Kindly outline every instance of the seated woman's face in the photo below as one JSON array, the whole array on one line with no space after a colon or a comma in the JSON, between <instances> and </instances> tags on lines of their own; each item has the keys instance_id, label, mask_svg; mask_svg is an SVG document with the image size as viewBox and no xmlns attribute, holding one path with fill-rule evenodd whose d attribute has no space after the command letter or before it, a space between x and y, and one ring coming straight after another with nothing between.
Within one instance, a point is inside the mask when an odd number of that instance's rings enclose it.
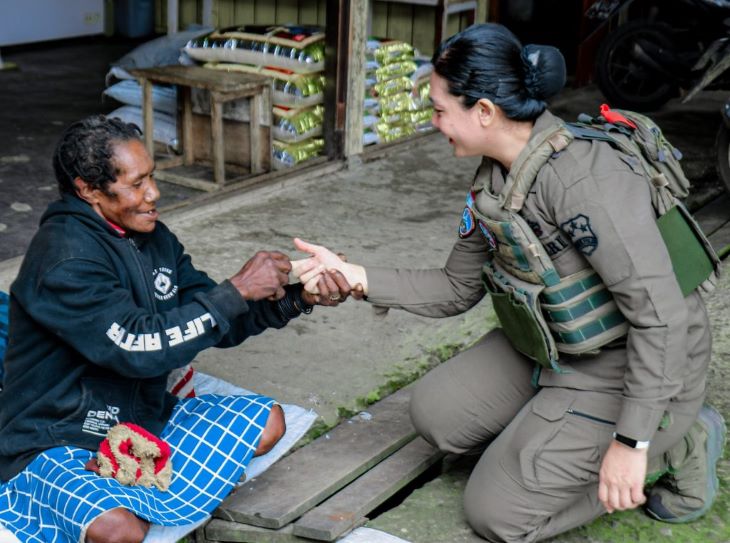
<instances>
[{"instance_id":1,"label":"seated woman's face","mask_svg":"<svg viewBox=\"0 0 730 543\"><path fill-rule=\"evenodd\" d=\"M485 154L485 137L484 130L479 118L479 103L470 108L465 108L460 98L449 93L447 80L432 71L430 82L430 96L434 109L432 124L444 134L453 147L455 156L481 156Z\"/></svg>"},{"instance_id":2,"label":"seated woman's face","mask_svg":"<svg viewBox=\"0 0 730 543\"><path fill-rule=\"evenodd\" d=\"M115 181L109 184L106 192L95 190L96 199L91 206L105 219L127 231L142 233L154 231L158 215L155 204L160 195L153 176L154 164L141 141L137 140L115 143L113 161L119 172Z\"/></svg>"}]
</instances>

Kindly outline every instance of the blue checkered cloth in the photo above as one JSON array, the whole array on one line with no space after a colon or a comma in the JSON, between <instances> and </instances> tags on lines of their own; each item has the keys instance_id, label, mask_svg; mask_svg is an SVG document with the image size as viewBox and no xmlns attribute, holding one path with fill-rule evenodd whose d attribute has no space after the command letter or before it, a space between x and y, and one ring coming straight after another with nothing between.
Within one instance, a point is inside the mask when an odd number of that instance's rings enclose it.
<instances>
[{"instance_id":1,"label":"blue checkered cloth","mask_svg":"<svg viewBox=\"0 0 730 543\"><path fill-rule=\"evenodd\" d=\"M76 542L84 540L86 529L101 513L121 507L154 524L169 526L194 523L204 519L217 507L241 478L258 444L274 400L260 395L234 396L205 395L182 400L177 405L161 436L172 448L173 477L168 490L121 485L115 479L102 477L84 469L85 464L97 453L75 447L59 447L45 451L33 460L25 470L0 487L0 522L22 542Z\"/></svg>"}]
</instances>

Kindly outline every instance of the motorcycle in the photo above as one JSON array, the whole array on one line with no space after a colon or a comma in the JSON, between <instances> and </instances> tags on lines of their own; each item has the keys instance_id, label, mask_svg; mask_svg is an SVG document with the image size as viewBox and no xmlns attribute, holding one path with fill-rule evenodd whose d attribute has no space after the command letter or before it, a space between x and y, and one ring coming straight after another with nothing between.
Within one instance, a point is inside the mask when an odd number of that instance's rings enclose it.
<instances>
[{"instance_id":1,"label":"motorcycle","mask_svg":"<svg viewBox=\"0 0 730 543\"><path fill-rule=\"evenodd\" d=\"M699 64L701 60L722 47L730 34L730 0L630 0L622 2L613 2L608 18L614 24L620 19L633 19L616 27L601 44L596 57L595 74L597 84L612 106L639 111L655 110L684 90L694 86L703 76L707 69ZM712 84L719 88L730 88L730 78L720 77L712 79Z\"/></svg>"},{"instance_id":2,"label":"motorcycle","mask_svg":"<svg viewBox=\"0 0 730 543\"><path fill-rule=\"evenodd\" d=\"M726 79L730 71L730 37L718 40L702 55L693 68L695 72L703 74L682 99L682 103L690 102L700 91L711 88L720 80ZM717 157L716 169L727 191L730 192L730 98L728 98L721 110L722 121L717 132L715 148Z\"/></svg>"}]
</instances>

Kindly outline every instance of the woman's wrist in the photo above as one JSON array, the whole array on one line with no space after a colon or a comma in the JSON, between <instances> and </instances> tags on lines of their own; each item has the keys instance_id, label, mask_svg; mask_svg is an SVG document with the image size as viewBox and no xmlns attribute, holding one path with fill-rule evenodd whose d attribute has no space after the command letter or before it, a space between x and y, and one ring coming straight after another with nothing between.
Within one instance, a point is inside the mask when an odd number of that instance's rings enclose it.
<instances>
[{"instance_id":1,"label":"woman's wrist","mask_svg":"<svg viewBox=\"0 0 730 543\"><path fill-rule=\"evenodd\" d=\"M366 269L362 266L345 262L342 262L340 270L343 274L353 290L359 285L361 286L364 294L367 295L368 291L368 286Z\"/></svg>"}]
</instances>

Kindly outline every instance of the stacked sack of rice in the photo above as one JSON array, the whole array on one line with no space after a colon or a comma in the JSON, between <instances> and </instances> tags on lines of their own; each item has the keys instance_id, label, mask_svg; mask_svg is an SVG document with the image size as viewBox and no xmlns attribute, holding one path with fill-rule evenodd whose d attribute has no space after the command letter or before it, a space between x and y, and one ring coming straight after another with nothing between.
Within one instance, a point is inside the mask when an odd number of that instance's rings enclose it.
<instances>
[{"instance_id":1,"label":"stacked sack of rice","mask_svg":"<svg viewBox=\"0 0 730 543\"><path fill-rule=\"evenodd\" d=\"M389 142L419 132L431 129L432 108L429 101L429 79L432 67L428 61L416 55L411 45L397 40L371 38L366 45L366 71L363 144L367 145L381 142Z\"/></svg>"},{"instance_id":2,"label":"stacked sack of rice","mask_svg":"<svg viewBox=\"0 0 730 543\"><path fill-rule=\"evenodd\" d=\"M206 68L238 72L259 73L273 78L272 99L272 164L275 169L290 167L320 154L324 147L322 128L324 116L324 34L320 27L248 25L217 30L207 35L190 41L184 49L191 58L203 62ZM225 103L223 113L224 117L247 122L249 118L248 101ZM208 104L207 96L193 93L193 111L207 112Z\"/></svg>"}]
</instances>

